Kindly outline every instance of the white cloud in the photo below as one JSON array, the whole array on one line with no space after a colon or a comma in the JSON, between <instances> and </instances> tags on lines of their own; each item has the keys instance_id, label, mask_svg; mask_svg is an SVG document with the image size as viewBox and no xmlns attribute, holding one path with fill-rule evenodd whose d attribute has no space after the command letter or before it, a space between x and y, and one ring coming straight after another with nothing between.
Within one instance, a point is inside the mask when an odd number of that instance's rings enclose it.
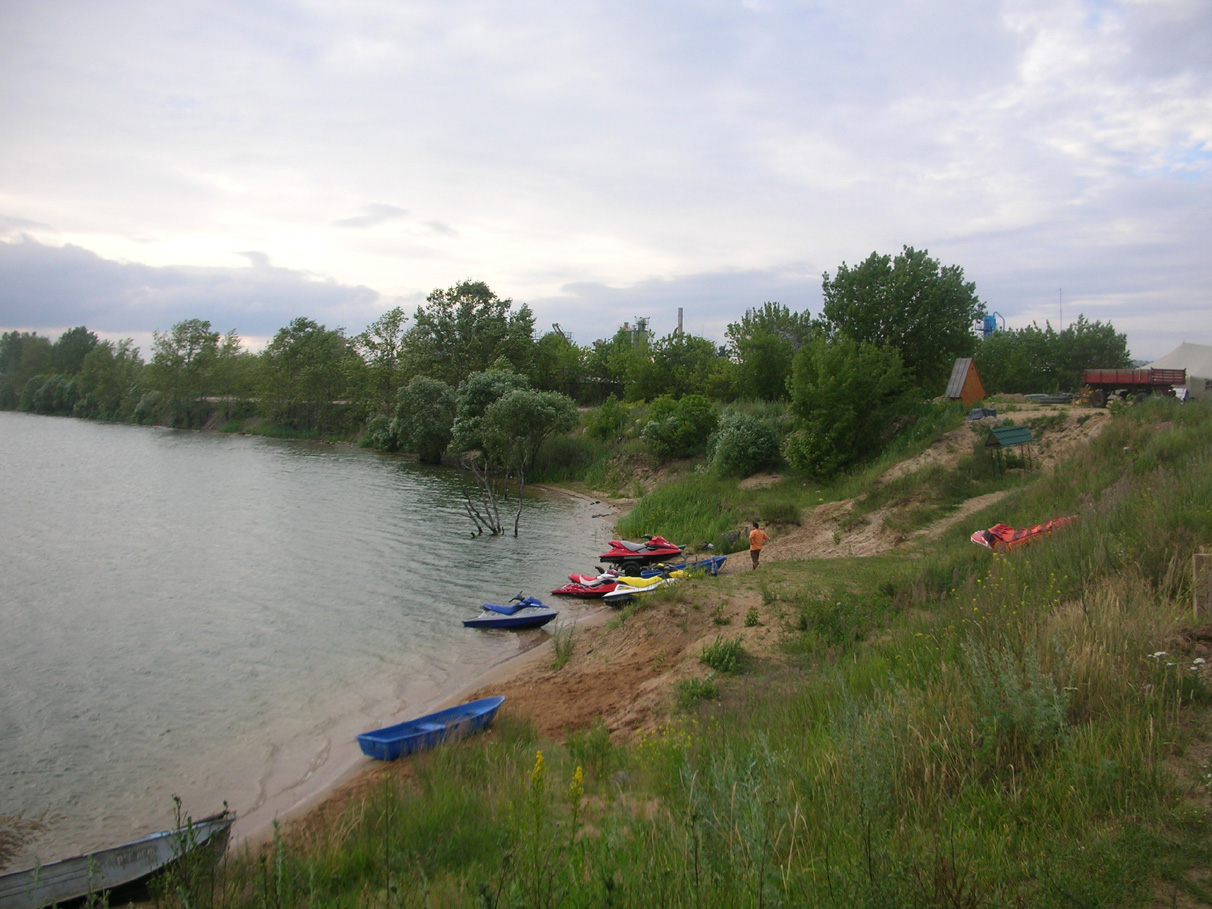
<instances>
[{"instance_id":1,"label":"white cloud","mask_svg":"<svg viewBox=\"0 0 1212 909\"><path fill-rule=\"evenodd\" d=\"M820 271L909 244L963 267L982 295L1011 315L1046 312L1062 284L1080 301L1132 321L1131 346L1163 347L1171 331L1160 320L1140 317L1144 287L1188 313L1205 312L1212 117L1212 7L1200 0L1008 0L993 4L791 0L696 5L388 2L163 3L66 1L14 6L0 25L0 99L6 114L0 152L0 235L49 249L89 251L99 259L81 274L130 274L141 265L199 287L195 305L205 306L214 275L252 277L238 250L261 250L274 264L277 288L327 286L333 296L297 298L321 307L365 287L380 311L470 276L535 307L540 322L577 319L605 335L645 303L708 312L702 323L720 327L777 292L808 301L819 298ZM67 301L61 284L42 294L28 273L0 272L0 284L28 289L28 301L7 296L0 327L77 323L33 311L41 299L141 331L175 322L169 299L124 301L121 280L92 296L104 305ZM288 312L237 296L250 321ZM329 310L285 314L274 329L298 314L337 323ZM5 269L31 267L9 248Z\"/></svg>"}]
</instances>

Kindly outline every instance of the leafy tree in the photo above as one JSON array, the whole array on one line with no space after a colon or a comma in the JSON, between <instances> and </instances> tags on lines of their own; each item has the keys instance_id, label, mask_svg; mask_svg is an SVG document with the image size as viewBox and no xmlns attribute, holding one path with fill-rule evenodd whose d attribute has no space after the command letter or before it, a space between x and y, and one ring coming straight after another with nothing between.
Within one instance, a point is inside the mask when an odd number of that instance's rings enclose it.
<instances>
[{"instance_id":1,"label":"leafy tree","mask_svg":"<svg viewBox=\"0 0 1212 909\"><path fill-rule=\"evenodd\" d=\"M638 370L651 359L649 336L647 332L636 333L620 329L610 340L596 340L586 354L585 363L586 381L597 388L598 400L604 400L608 395L625 396L629 400L639 400L629 382L634 380Z\"/></svg>"},{"instance_id":2,"label":"leafy tree","mask_svg":"<svg viewBox=\"0 0 1212 909\"><path fill-rule=\"evenodd\" d=\"M441 379L456 387L471 373L488 369L502 360L523 374L530 370L534 354L534 318L525 303L515 312L511 312L512 300L499 298L484 282L464 281L446 290L436 289L427 297L426 305L417 309L406 339L411 372Z\"/></svg>"},{"instance_id":3,"label":"leafy tree","mask_svg":"<svg viewBox=\"0 0 1212 909\"><path fill-rule=\"evenodd\" d=\"M1089 322L1082 314L1076 322L1057 333L1048 322L1042 329L1035 323L1023 329L997 331L982 340L976 353L976 361L986 388L991 393L1018 393L1076 391L1081 385L1081 372L1088 368L1129 368L1131 364L1125 335L1116 332L1111 323Z\"/></svg>"},{"instance_id":4,"label":"leafy tree","mask_svg":"<svg viewBox=\"0 0 1212 909\"><path fill-rule=\"evenodd\" d=\"M396 411L392 427L397 446L403 451L416 451L421 462L439 464L453 437L452 429L458 400L455 390L442 381L425 376L415 376L398 394Z\"/></svg>"},{"instance_id":5,"label":"leafy tree","mask_svg":"<svg viewBox=\"0 0 1212 909\"><path fill-rule=\"evenodd\" d=\"M820 338L805 346L796 356L793 370L791 410L797 421L785 444L785 455L794 467L826 478L878 454L892 437L898 416L903 413L910 384L896 347L858 341L844 335L830 341Z\"/></svg>"},{"instance_id":6,"label":"leafy tree","mask_svg":"<svg viewBox=\"0 0 1212 909\"><path fill-rule=\"evenodd\" d=\"M514 520L514 536L518 536L518 526L522 508L525 479L544 440L556 433L566 433L577 425L576 404L567 396L557 392L515 389L508 392L487 407L482 418L482 431L485 452L489 460L504 466L516 481L517 505Z\"/></svg>"},{"instance_id":7,"label":"leafy tree","mask_svg":"<svg viewBox=\"0 0 1212 909\"><path fill-rule=\"evenodd\" d=\"M726 332L731 352L737 363L737 393L739 397L771 401L786 400L790 397L788 386L795 354L813 334L815 329L808 312L795 313L778 302L766 302L760 309L747 311L739 322L729 324Z\"/></svg>"},{"instance_id":8,"label":"leafy tree","mask_svg":"<svg viewBox=\"0 0 1212 909\"><path fill-rule=\"evenodd\" d=\"M532 370L530 374L534 387L540 390L559 392L575 399L579 397L582 376L585 372L585 351L559 332L554 331L543 335L536 343Z\"/></svg>"},{"instance_id":9,"label":"leafy tree","mask_svg":"<svg viewBox=\"0 0 1212 909\"><path fill-rule=\"evenodd\" d=\"M405 348L407 316L401 307L395 307L387 312L350 341L367 364L368 392L375 408L390 401L400 384L400 375Z\"/></svg>"},{"instance_id":10,"label":"leafy tree","mask_svg":"<svg viewBox=\"0 0 1212 909\"><path fill-rule=\"evenodd\" d=\"M104 420L120 420L133 415L134 402L138 400L144 365L131 338L116 343L101 340L86 356L76 381L80 397L73 415Z\"/></svg>"},{"instance_id":11,"label":"leafy tree","mask_svg":"<svg viewBox=\"0 0 1212 909\"><path fill-rule=\"evenodd\" d=\"M152 348L153 354L149 369L150 385L160 392L170 404L171 422L189 426L199 424L203 418L202 402L208 391L214 365L217 359L220 335L211 329L211 323L205 320L189 319L175 324L169 332L155 331Z\"/></svg>"},{"instance_id":12,"label":"leafy tree","mask_svg":"<svg viewBox=\"0 0 1212 909\"><path fill-rule=\"evenodd\" d=\"M54 371L59 374L70 377L75 375L79 372L88 353L96 347L99 341L98 336L81 325L63 332L52 347L52 363Z\"/></svg>"},{"instance_id":13,"label":"leafy tree","mask_svg":"<svg viewBox=\"0 0 1212 909\"><path fill-rule=\"evenodd\" d=\"M648 420L641 431L641 436L653 454L662 459L691 456L703 452L709 438L719 422L711 400L701 395L687 395L677 402L667 396L658 397L652 404Z\"/></svg>"},{"instance_id":14,"label":"leafy tree","mask_svg":"<svg viewBox=\"0 0 1212 909\"><path fill-rule=\"evenodd\" d=\"M781 460L781 450L782 437L777 427L771 422L749 414L728 412L721 417L718 428L709 442L709 461L712 472L725 477L746 477L763 470L777 466Z\"/></svg>"},{"instance_id":15,"label":"leafy tree","mask_svg":"<svg viewBox=\"0 0 1212 909\"><path fill-rule=\"evenodd\" d=\"M261 355L262 368L261 381L263 404L270 418L297 429L330 432L338 428L339 403L346 395L353 360L358 359L340 329L330 330L303 316L278 331Z\"/></svg>"},{"instance_id":16,"label":"leafy tree","mask_svg":"<svg viewBox=\"0 0 1212 909\"><path fill-rule=\"evenodd\" d=\"M510 391L529 388L529 380L523 375L499 368L469 374L457 389L457 410L453 426L453 445L457 451L483 450L484 446L481 423L484 414L490 405Z\"/></svg>"},{"instance_id":17,"label":"leafy tree","mask_svg":"<svg viewBox=\"0 0 1212 909\"><path fill-rule=\"evenodd\" d=\"M975 292L975 283L965 282L961 267L942 266L925 252L907 246L895 258L874 253L853 269L843 263L833 278L823 275L823 321L829 337L844 335L861 344L887 345L898 349L904 371L911 381L932 395L943 392L956 358L971 356L977 342L971 326L984 315L985 309Z\"/></svg>"},{"instance_id":18,"label":"leafy tree","mask_svg":"<svg viewBox=\"0 0 1212 909\"><path fill-rule=\"evenodd\" d=\"M36 375L48 375L53 372L52 345L49 340L34 333L12 331L0 336L0 376L5 380L4 407L17 407L27 382Z\"/></svg>"},{"instance_id":19,"label":"leafy tree","mask_svg":"<svg viewBox=\"0 0 1212 909\"><path fill-rule=\"evenodd\" d=\"M652 400L665 395L677 398L691 394L705 394L720 398L730 397L732 364L710 340L676 331L652 344L649 357L637 357L630 366L627 376L627 397L634 400Z\"/></svg>"},{"instance_id":20,"label":"leafy tree","mask_svg":"<svg viewBox=\"0 0 1212 909\"><path fill-rule=\"evenodd\" d=\"M587 422L586 431L589 436L604 441L621 438L629 421L630 414L629 407L612 394L597 410L591 414Z\"/></svg>"}]
</instances>

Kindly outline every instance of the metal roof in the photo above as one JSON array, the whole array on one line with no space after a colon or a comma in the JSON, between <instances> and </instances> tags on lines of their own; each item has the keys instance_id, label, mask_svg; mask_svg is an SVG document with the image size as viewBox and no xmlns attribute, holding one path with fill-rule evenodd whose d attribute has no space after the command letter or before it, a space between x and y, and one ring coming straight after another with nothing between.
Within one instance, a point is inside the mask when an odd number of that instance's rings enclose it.
<instances>
[{"instance_id":1,"label":"metal roof","mask_svg":"<svg viewBox=\"0 0 1212 909\"><path fill-rule=\"evenodd\" d=\"M991 427L990 436L986 439L985 447L1009 447L1032 443L1035 441L1029 428L1024 426Z\"/></svg>"}]
</instances>

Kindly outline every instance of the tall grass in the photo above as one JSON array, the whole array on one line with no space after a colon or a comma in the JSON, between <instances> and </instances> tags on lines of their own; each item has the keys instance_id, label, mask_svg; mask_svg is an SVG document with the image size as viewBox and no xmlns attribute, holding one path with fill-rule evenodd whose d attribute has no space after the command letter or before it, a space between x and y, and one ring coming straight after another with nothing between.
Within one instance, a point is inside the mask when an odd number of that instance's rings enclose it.
<instances>
[{"instance_id":1,"label":"tall grass","mask_svg":"<svg viewBox=\"0 0 1212 909\"><path fill-rule=\"evenodd\" d=\"M784 618L789 669L776 675L732 678L720 703L684 686L684 704L695 711L630 746L611 743L602 725L570 736L568 747L536 742L530 729L502 718L489 734L416 759L412 778L394 776L327 826L316 843L285 843L227 891L229 906L778 906L1137 906L1207 904L1212 898L1206 874L1212 848L1204 765L1193 750L1212 718L1212 696L1193 642L1186 567L1192 549L1212 545L1212 411L1148 406L1122 410L1096 443L1056 474L1012 493L1002 504L1007 523L1033 523L1064 512L1079 521L1026 548L998 556L970 544L959 528L920 556L844 561L762 579L764 600Z\"/></svg>"}]
</instances>

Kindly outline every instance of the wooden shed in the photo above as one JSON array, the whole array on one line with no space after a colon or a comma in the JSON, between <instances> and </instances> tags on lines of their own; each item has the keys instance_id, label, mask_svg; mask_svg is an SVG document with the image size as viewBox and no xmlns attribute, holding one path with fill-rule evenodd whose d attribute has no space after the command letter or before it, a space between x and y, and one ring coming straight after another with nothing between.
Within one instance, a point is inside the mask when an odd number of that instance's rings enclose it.
<instances>
[{"instance_id":1,"label":"wooden shed","mask_svg":"<svg viewBox=\"0 0 1212 909\"><path fill-rule=\"evenodd\" d=\"M948 400L961 401L965 407L971 407L973 403L986 397L986 393L973 358L959 358L955 362L945 395Z\"/></svg>"}]
</instances>

